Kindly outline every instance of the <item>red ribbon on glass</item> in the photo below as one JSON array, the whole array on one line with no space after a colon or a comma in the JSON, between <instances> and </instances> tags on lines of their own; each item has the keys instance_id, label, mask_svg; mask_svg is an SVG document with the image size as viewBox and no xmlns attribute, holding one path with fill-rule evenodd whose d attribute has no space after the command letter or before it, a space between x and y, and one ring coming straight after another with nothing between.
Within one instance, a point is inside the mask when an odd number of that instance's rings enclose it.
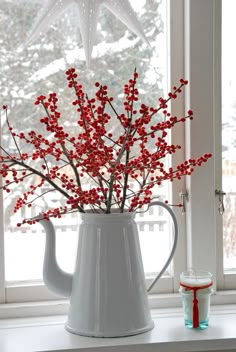
<instances>
[{"instance_id":1,"label":"red ribbon on glass","mask_svg":"<svg viewBox=\"0 0 236 352\"><path fill-rule=\"evenodd\" d=\"M210 282L209 284L202 286L191 286L185 285L180 282L179 285L185 288L185 291L188 291L192 290L193 292L193 306L192 310L193 322L193 328L198 328L199 326L199 311L198 306L197 291L200 289L204 289L208 288L213 285L213 282Z\"/></svg>"}]
</instances>

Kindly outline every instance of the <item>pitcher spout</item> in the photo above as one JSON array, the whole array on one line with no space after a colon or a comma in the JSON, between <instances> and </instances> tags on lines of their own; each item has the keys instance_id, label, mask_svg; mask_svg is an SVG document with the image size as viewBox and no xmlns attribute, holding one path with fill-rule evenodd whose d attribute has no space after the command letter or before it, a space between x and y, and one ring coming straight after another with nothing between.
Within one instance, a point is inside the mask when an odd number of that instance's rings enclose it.
<instances>
[{"instance_id":1,"label":"pitcher spout","mask_svg":"<svg viewBox=\"0 0 236 352\"><path fill-rule=\"evenodd\" d=\"M58 265L56 258L56 241L55 230L51 220L46 220L42 219L44 220L40 220L40 224L42 225L45 230L46 234L46 239L44 260L43 269L43 279L46 286L55 293L62 296L69 298L71 296L73 275L67 273L62 270Z\"/></svg>"}]
</instances>

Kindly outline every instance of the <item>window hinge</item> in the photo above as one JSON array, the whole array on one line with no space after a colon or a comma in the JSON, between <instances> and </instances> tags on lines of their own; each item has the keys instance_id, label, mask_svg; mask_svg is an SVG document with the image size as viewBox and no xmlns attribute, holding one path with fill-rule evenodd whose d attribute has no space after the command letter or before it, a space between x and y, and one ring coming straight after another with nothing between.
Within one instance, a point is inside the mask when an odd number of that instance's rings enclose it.
<instances>
[{"instance_id":1,"label":"window hinge","mask_svg":"<svg viewBox=\"0 0 236 352\"><path fill-rule=\"evenodd\" d=\"M215 190L215 195L219 196L218 197L219 204L218 209L219 213L221 214L219 215L223 215L224 211L225 211L224 202L224 195L226 195L226 193L224 191L220 190Z\"/></svg>"},{"instance_id":2,"label":"window hinge","mask_svg":"<svg viewBox=\"0 0 236 352\"><path fill-rule=\"evenodd\" d=\"M183 191L179 193L180 199L181 199L182 209L182 214L185 214L186 212L186 202L188 199L188 193L187 191L183 192Z\"/></svg>"}]
</instances>

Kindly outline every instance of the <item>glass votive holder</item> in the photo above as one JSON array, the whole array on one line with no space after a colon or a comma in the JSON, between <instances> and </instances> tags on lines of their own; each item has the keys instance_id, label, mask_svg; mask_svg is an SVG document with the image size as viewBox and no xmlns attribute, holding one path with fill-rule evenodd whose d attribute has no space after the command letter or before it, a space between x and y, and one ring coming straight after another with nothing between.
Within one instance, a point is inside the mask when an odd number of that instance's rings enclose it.
<instances>
[{"instance_id":1,"label":"glass votive holder","mask_svg":"<svg viewBox=\"0 0 236 352\"><path fill-rule=\"evenodd\" d=\"M185 272L181 273L180 278L180 286L179 291L182 297L183 308L185 325L189 328L205 329L208 327L210 306L210 297L213 292L212 284L213 286L212 275L210 272L197 270L190 270Z\"/></svg>"}]
</instances>

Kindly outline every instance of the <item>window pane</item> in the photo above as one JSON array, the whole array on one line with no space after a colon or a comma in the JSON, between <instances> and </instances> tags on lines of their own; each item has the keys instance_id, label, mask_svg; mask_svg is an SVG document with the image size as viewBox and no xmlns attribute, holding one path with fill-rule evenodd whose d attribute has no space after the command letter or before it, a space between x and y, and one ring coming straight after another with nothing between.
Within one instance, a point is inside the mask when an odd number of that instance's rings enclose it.
<instances>
[{"instance_id":1,"label":"window pane","mask_svg":"<svg viewBox=\"0 0 236 352\"><path fill-rule=\"evenodd\" d=\"M137 223L139 228L140 240L144 264L144 267L147 277L152 277L164 267L164 265L171 251L172 239L172 221L169 215L166 210L161 207L157 206L153 206L148 209L152 210L144 213L144 216L139 216L143 213L137 213L136 218ZM167 274L171 274L169 269Z\"/></svg>"},{"instance_id":2,"label":"window pane","mask_svg":"<svg viewBox=\"0 0 236 352\"><path fill-rule=\"evenodd\" d=\"M232 36L236 31L236 25L234 15L236 8L236 4L234 0L229 0L227 1L222 1L222 168L223 172L222 176L223 182L223 189L226 194L224 199L225 207L225 211L223 217L223 231L224 253L224 270L236 270L236 76L235 72L236 52L235 46L232 43Z\"/></svg>"},{"instance_id":3,"label":"window pane","mask_svg":"<svg viewBox=\"0 0 236 352\"><path fill-rule=\"evenodd\" d=\"M80 80L83 84L89 96L93 95L91 83L98 81L107 85L115 97L123 92L123 85L132 74L135 66L139 74L140 98L145 104L156 106L158 97L163 96L167 86L166 27L166 0L131 0L131 5L137 13L139 20L150 43L150 48L133 34L104 7L100 12L99 21L93 53L93 58L90 70L86 67L84 59L84 52L79 33L77 11L72 5L61 18L57 19L46 33L41 35L35 42L25 47L22 41L30 31L33 21L42 6L40 1L32 1L24 0L18 1L2 0L0 4L1 56L1 80L0 93L4 104L8 104L8 115L14 129L27 133L31 130L40 131L39 119L43 115L33 104L36 97L41 94L47 94L54 91L58 93L62 112L65 117L65 126L72 131L76 125L76 119L70 112L69 107L71 103L70 97L67 93L64 71L69 67L73 66L78 69ZM24 218L33 216L50 206L61 204L62 199L53 193L48 193L44 196L39 198L36 206L20 211L13 215L14 203L18 197L30 187L31 182L37 185L38 179L26 180L23 190L20 184L15 187L14 192L5 195L5 235L6 257L6 277L7 281L22 280L34 280L41 279L44 247L44 235L40 226L16 228L16 224ZM58 242L58 260L63 270L73 271L77 240L77 219L75 214L60 220L53 220L57 228ZM156 248L169 247L169 236L162 237L155 234L157 228L161 231L166 228L162 219L150 227L144 223L140 223L140 228L145 270L150 273L159 270L163 262L156 257ZM2 131L3 146L13 152L17 152L15 145L10 137L6 124L3 120ZM70 224L71 234L67 230L68 224ZM142 219L146 220L146 212ZM168 189L164 189L165 195Z\"/></svg>"}]
</instances>

